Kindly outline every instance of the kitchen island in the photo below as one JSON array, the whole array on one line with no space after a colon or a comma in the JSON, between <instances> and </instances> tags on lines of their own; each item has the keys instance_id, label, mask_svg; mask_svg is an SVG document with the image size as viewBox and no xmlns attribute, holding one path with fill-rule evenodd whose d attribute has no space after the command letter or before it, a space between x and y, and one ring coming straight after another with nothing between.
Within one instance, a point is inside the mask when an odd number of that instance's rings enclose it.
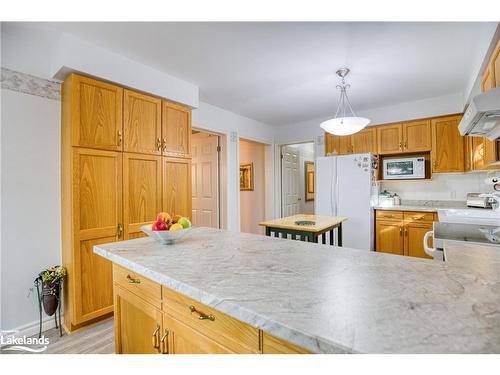
<instances>
[{"instance_id":1,"label":"kitchen island","mask_svg":"<svg viewBox=\"0 0 500 375\"><path fill-rule=\"evenodd\" d=\"M148 312L152 322L159 322L148 332L141 345L163 353L190 352L251 352L256 353L289 352L336 353L500 353L500 270L476 268L456 262L448 263L276 238L204 228L196 228L177 245L163 246L149 238L144 238L95 246L93 251L114 263L115 293L115 322L117 340L131 340L126 333L137 334L138 324L133 321L120 323L120 309L131 317L137 316L142 305ZM128 352L121 348L129 344L117 341L117 352ZM134 301L133 306L122 303L124 295ZM139 285L144 289L135 293L126 292ZM201 348L195 348L193 343L200 343Z\"/></svg>"}]
</instances>

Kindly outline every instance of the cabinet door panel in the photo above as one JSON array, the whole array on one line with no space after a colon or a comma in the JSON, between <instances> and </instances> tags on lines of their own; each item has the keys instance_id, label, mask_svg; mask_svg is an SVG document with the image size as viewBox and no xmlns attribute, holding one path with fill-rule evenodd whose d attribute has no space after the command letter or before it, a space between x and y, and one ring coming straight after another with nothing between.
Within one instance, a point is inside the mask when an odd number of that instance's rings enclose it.
<instances>
[{"instance_id":1,"label":"cabinet door panel","mask_svg":"<svg viewBox=\"0 0 500 375\"><path fill-rule=\"evenodd\" d=\"M112 294L111 263L93 253L92 248L95 244L117 241L121 238L117 227L122 221L122 158L121 153L88 149L77 148L73 149L73 190L74 208L73 221L76 250L74 256L74 274L68 276L73 278L76 292L74 304L75 323L79 324L112 311Z\"/></svg>"},{"instance_id":2,"label":"cabinet door panel","mask_svg":"<svg viewBox=\"0 0 500 375\"><path fill-rule=\"evenodd\" d=\"M132 293L125 290L115 284L115 316L114 320L115 326L115 349L116 353L125 354L159 354L162 318L161 312L151 305Z\"/></svg>"},{"instance_id":3,"label":"cabinet door panel","mask_svg":"<svg viewBox=\"0 0 500 375\"><path fill-rule=\"evenodd\" d=\"M233 354L235 353L218 343L215 340L204 335L175 319L166 314L163 314L163 324L165 328L169 330L169 336L168 354Z\"/></svg>"},{"instance_id":4,"label":"cabinet door panel","mask_svg":"<svg viewBox=\"0 0 500 375\"><path fill-rule=\"evenodd\" d=\"M163 211L167 212L171 215L175 215L177 214L190 218L192 213L191 208L192 199L191 182L191 160L188 159L163 157Z\"/></svg>"},{"instance_id":5,"label":"cabinet door panel","mask_svg":"<svg viewBox=\"0 0 500 375\"><path fill-rule=\"evenodd\" d=\"M334 148L334 143L333 145L334 140L334 136L332 134L328 133L325 132L324 140L325 146L325 156L327 156L333 154Z\"/></svg>"},{"instance_id":6,"label":"cabinet door panel","mask_svg":"<svg viewBox=\"0 0 500 375\"><path fill-rule=\"evenodd\" d=\"M354 154L361 153L377 153L376 138L376 128L369 128L361 131L352 135L352 149Z\"/></svg>"},{"instance_id":7,"label":"cabinet door panel","mask_svg":"<svg viewBox=\"0 0 500 375\"><path fill-rule=\"evenodd\" d=\"M140 229L142 225L152 223L155 219L158 212L162 211L162 199L161 195L162 185L162 177L161 173L162 161L160 156L155 156L124 153L124 174L123 178L124 184L124 223L125 239L130 239L144 236Z\"/></svg>"},{"instance_id":8,"label":"cabinet door panel","mask_svg":"<svg viewBox=\"0 0 500 375\"><path fill-rule=\"evenodd\" d=\"M406 225L405 230L406 251L406 255L410 256L417 257L433 259L425 253L423 245L423 238L426 232L431 231L433 228L432 222L427 224L410 224ZM432 246L432 243L429 244Z\"/></svg>"},{"instance_id":9,"label":"cabinet door panel","mask_svg":"<svg viewBox=\"0 0 500 375\"><path fill-rule=\"evenodd\" d=\"M459 134L458 125L461 119L461 115L441 118L431 120L432 128L432 168L433 172L464 172L464 138Z\"/></svg>"},{"instance_id":10,"label":"cabinet door panel","mask_svg":"<svg viewBox=\"0 0 500 375\"><path fill-rule=\"evenodd\" d=\"M419 121L411 122L403 124L404 138L404 152L412 152L431 151L431 131L430 120L425 120L423 121Z\"/></svg>"},{"instance_id":11,"label":"cabinet door panel","mask_svg":"<svg viewBox=\"0 0 500 375\"><path fill-rule=\"evenodd\" d=\"M73 138L72 145L93 148L118 151L122 149L122 108L123 90L119 87L106 83L85 77L75 75L70 78L74 87L72 101L72 107L73 117L72 122Z\"/></svg>"},{"instance_id":12,"label":"cabinet door panel","mask_svg":"<svg viewBox=\"0 0 500 375\"><path fill-rule=\"evenodd\" d=\"M334 145L334 150L338 152L337 153L338 155L342 155L351 154L352 152L352 137L350 136L335 136Z\"/></svg>"},{"instance_id":13,"label":"cabinet door panel","mask_svg":"<svg viewBox=\"0 0 500 375\"><path fill-rule=\"evenodd\" d=\"M162 111L162 134L164 142L163 155L168 156L177 156L184 157L189 156L190 150L191 122L191 111L184 107L164 101Z\"/></svg>"},{"instance_id":14,"label":"cabinet door panel","mask_svg":"<svg viewBox=\"0 0 500 375\"><path fill-rule=\"evenodd\" d=\"M396 124L394 125L390 125L382 126L377 128L377 136L378 154L387 154L398 153L402 151L402 140L403 136L402 131L402 124Z\"/></svg>"},{"instance_id":15,"label":"cabinet door panel","mask_svg":"<svg viewBox=\"0 0 500 375\"><path fill-rule=\"evenodd\" d=\"M401 255L404 255L403 226L402 221L385 221L377 220L376 225L376 251Z\"/></svg>"},{"instance_id":16,"label":"cabinet door panel","mask_svg":"<svg viewBox=\"0 0 500 375\"><path fill-rule=\"evenodd\" d=\"M124 151L129 152L136 152L157 155L161 155L161 100L153 97L141 94L128 90L124 90Z\"/></svg>"}]
</instances>

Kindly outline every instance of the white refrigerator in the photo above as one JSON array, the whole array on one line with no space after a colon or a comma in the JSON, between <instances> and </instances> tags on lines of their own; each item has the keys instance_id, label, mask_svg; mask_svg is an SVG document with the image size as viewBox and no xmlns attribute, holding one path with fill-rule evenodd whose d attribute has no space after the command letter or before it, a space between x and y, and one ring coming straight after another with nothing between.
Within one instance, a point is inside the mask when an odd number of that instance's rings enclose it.
<instances>
[{"instance_id":1,"label":"white refrigerator","mask_svg":"<svg viewBox=\"0 0 500 375\"><path fill-rule=\"evenodd\" d=\"M341 216L349 218L342 225L342 239L344 247L374 251L374 207L378 200L379 188L377 178L378 158L371 154L353 154L351 155L319 157L316 160L316 171L315 215Z\"/></svg>"}]
</instances>

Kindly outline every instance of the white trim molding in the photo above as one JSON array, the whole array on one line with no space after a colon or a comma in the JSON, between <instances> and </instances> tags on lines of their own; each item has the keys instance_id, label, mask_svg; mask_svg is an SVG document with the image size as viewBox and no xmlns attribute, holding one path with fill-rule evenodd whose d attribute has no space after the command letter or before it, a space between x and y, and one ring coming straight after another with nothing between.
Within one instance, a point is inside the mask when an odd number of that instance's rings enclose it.
<instances>
[{"instance_id":1,"label":"white trim molding","mask_svg":"<svg viewBox=\"0 0 500 375\"><path fill-rule=\"evenodd\" d=\"M61 100L61 82L54 80L49 80L1 67L1 76L0 80L2 88L14 91L56 100Z\"/></svg>"}]
</instances>

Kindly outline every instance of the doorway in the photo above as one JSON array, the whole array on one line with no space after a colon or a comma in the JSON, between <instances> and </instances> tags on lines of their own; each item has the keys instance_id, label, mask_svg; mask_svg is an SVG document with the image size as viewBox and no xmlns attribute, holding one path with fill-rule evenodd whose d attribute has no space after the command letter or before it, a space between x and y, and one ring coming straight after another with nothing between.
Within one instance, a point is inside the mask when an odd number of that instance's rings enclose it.
<instances>
[{"instance_id":1,"label":"doorway","mask_svg":"<svg viewBox=\"0 0 500 375\"><path fill-rule=\"evenodd\" d=\"M220 152L221 148L220 143L220 137L216 134L203 131L193 130L191 140L192 184L192 215L193 225L198 226L217 228L221 228L220 201Z\"/></svg>"},{"instance_id":2,"label":"doorway","mask_svg":"<svg viewBox=\"0 0 500 375\"><path fill-rule=\"evenodd\" d=\"M314 163L315 157L314 142L285 145L281 146L281 217L285 217L300 214L314 214L314 186L315 176Z\"/></svg>"}]
</instances>

